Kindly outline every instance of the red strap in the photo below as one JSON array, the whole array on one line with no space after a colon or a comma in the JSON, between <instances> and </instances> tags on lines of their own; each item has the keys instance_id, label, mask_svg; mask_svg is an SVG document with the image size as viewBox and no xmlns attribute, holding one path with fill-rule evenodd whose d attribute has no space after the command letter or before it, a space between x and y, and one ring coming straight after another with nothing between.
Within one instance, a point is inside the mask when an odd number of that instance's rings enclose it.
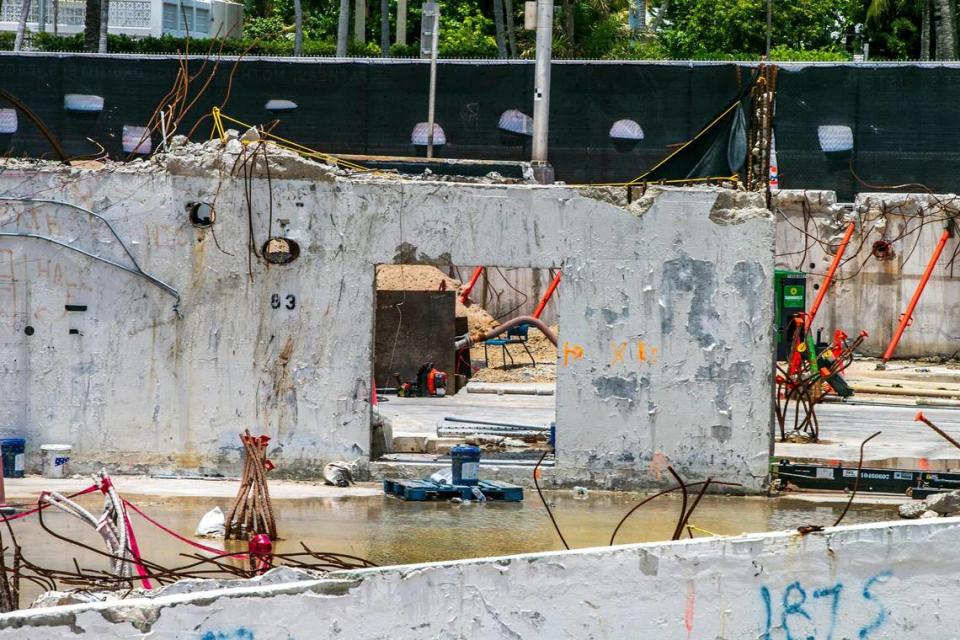
<instances>
[{"instance_id":1,"label":"red strap","mask_svg":"<svg viewBox=\"0 0 960 640\"><path fill-rule=\"evenodd\" d=\"M38 504L38 507L9 516L4 515L0 515L0 519L4 521L14 521L34 514L50 506L49 504ZM81 491L65 496L69 499L97 491L98 489L97 485L91 485L91 486Z\"/></svg>"},{"instance_id":2,"label":"red strap","mask_svg":"<svg viewBox=\"0 0 960 640\"><path fill-rule=\"evenodd\" d=\"M149 517L144 512L128 501L124 498L123 502L125 506L138 514L150 523L179 540L191 546L220 556L224 555L225 551L211 547L198 543L180 535ZM248 554L244 553L230 554L231 558L247 558Z\"/></svg>"},{"instance_id":3,"label":"red strap","mask_svg":"<svg viewBox=\"0 0 960 640\"><path fill-rule=\"evenodd\" d=\"M129 542L129 547L135 562L135 567L139 576L141 577L141 582L143 587L148 590L152 589L152 585L147 576L148 575L141 562L141 557L136 539L128 514L124 511L124 525L127 531ZM124 504L127 501L123 500Z\"/></svg>"}]
</instances>

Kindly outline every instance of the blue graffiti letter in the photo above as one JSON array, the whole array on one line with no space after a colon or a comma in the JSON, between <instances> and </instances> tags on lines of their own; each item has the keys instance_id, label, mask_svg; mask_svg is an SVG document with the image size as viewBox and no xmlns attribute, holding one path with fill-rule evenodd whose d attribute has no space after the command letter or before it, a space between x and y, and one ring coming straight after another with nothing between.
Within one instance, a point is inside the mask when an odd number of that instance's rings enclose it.
<instances>
[{"instance_id":1,"label":"blue graffiti letter","mask_svg":"<svg viewBox=\"0 0 960 640\"><path fill-rule=\"evenodd\" d=\"M801 616L812 622L811 616L803 607L807 597L805 590L802 588L799 582L794 582L787 587L783 596L783 611L781 617L781 625L786 634L787 640L796 640L792 634L787 620L792 616ZM798 598L791 602L791 594L795 592L798 594Z\"/></svg>"},{"instance_id":2,"label":"blue graffiti letter","mask_svg":"<svg viewBox=\"0 0 960 640\"><path fill-rule=\"evenodd\" d=\"M832 596L830 624L827 640L832 640L837 618L839 607L840 595L843 588L842 584L838 583L828 589L819 589L813 592L813 598L820 598Z\"/></svg>"},{"instance_id":3,"label":"blue graffiti letter","mask_svg":"<svg viewBox=\"0 0 960 640\"><path fill-rule=\"evenodd\" d=\"M876 630L883 625L887 617L888 611L881 602L870 591L871 587L878 583L886 582L893 575L893 571L887 571L871 577L864 585L863 590L863 598L876 604L877 610L876 618L868 624L860 629L858 635L861 640L865 640Z\"/></svg>"}]
</instances>

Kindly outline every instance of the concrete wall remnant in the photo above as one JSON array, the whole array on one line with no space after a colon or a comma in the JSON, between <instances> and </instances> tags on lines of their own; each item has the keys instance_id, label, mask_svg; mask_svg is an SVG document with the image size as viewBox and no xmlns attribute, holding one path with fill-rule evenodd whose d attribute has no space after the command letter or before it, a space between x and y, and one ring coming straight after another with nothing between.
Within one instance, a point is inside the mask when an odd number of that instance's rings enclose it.
<instances>
[{"instance_id":1,"label":"concrete wall remnant","mask_svg":"<svg viewBox=\"0 0 960 640\"><path fill-rule=\"evenodd\" d=\"M479 640L509 638L738 638L779 638L884 640L947 637L958 622L955 543L960 531L960 518L836 527L817 533L780 532L433 563L332 573L318 580L193 591L150 598L26 610L0 615L0 639L51 640L70 637L110 640L130 637L264 640L469 638Z\"/></svg>"},{"instance_id":2,"label":"concrete wall remnant","mask_svg":"<svg viewBox=\"0 0 960 640\"><path fill-rule=\"evenodd\" d=\"M835 192L811 190L783 190L776 193L771 206L777 211L777 267L808 272L807 299L812 300L835 253L848 222L855 219L857 226L832 286L819 312L815 328L824 328L824 339L831 341L834 329L840 328L853 337L864 328L870 334L860 349L864 355L881 356L888 345L948 220L960 214L960 200L955 194L862 193L851 203L838 203ZM956 237L949 240L895 354L899 358L956 356L960 334L960 278L954 276L957 269L955 257L960 239Z\"/></svg>"},{"instance_id":3,"label":"concrete wall remnant","mask_svg":"<svg viewBox=\"0 0 960 640\"><path fill-rule=\"evenodd\" d=\"M14 161L0 176L0 195L48 197L89 207L109 220L142 267L181 292L180 317L173 311L170 296L111 266L42 241L0 237L0 428L25 436L30 443L65 442L74 445L74 470L85 471L104 464L117 473L236 468L240 458L237 434L246 427L272 436L271 459L288 476L318 476L325 463L338 459L367 461L369 455L375 266L395 261L563 269L557 407L560 482L623 486L666 483L660 461L667 460L686 478L741 482L749 492L764 490L771 445L772 280L774 224L759 196L737 195L745 212L712 219L718 203L730 213L731 195L716 189L660 189L639 212L560 186L439 182L356 175L271 150L269 179L262 155L237 162L244 146L235 139L196 146L177 140L172 151L141 162L90 170ZM56 204L0 202L0 230L51 236L114 260L123 260L123 248L88 219ZM288 237L300 246L300 257L286 265L269 264L251 254L269 237ZM191 224L188 203L211 203L217 218L207 229ZM64 311L67 304L87 305L84 313Z\"/></svg>"}]
</instances>

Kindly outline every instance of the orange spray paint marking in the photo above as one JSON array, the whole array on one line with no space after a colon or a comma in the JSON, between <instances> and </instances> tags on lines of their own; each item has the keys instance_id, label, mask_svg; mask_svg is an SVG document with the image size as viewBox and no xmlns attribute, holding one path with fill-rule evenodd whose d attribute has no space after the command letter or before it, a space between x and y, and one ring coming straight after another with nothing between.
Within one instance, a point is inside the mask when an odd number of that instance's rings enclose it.
<instances>
[{"instance_id":1,"label":"orange spray paint marking","mask_svg":"<svg viewBox=\"0 0 960 640\"><path fill-rule=\"evenodd\" d=\"M924 471L930 471L930 465L928 459L924 458L920 458L918 461L918 469Z\"/></svg>"},{"instance_id":2,"label":"orange spray paint marking","mask_svg":"<svg viewBox=\"0 0 960 640\"><path fill-rule=\"evenodd\" d=\"M690 639L692 632L695 607L695 588L694 584L691 580L688 584L684 620L684 625L687 632L687 638Z\"/></svg>"},{"instance_id":3,"label":"orange spray paint marking","mask_svg":"<svg viewBox=\"0 0 960 640\"><path fill-rule=\"evenodd\" d=\"M642 341L637 341L637 359L640 363L646 361L646 344Z\"/></svg>"},{"instance_id":4,"label":"orange spray paint marking","mask_svg":"<svg viewBox=\"0 0 960 640\"><path fill-rule=\"evenodd\" d=\"M569 363L569 357L571 356L575 359L582 359L584 355L583 347L581 345L575 344L571 347L569 342L564 342L563 349L563 363L566 367Z\"/></svg>"},{"instance_id":5,"label":"orange spray paint marking","mask_svg":"<svg viewBox=\"0 0 960 640\"><path fill-rule=\"evenodd\" d=\"M611 364L615 364L619 362L623 362L629 342L625 342L618 344L611 341L610 345L613 352L613 359Z\"/></svg>"}]
</instances>

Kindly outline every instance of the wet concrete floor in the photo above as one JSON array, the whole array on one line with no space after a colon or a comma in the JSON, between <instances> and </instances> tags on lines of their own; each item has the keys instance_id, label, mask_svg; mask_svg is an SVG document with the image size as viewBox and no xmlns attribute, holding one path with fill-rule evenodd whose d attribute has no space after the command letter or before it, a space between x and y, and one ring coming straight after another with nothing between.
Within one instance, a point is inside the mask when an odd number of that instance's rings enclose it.
<instances>
[{"instance_id":1,"label":"wet concrete floor","mask_svg":"<svg viewBox=\"0 0 960 640\"><path fill-rule=\"evenodd\" d=\"M301 540L315 551L333 551L364 557L380 565L411 563L554 550L562 547L536 494L528 491L525 503L454 504L447 502L407 502L383 496L280 500L274 502L281 541L274 547L280 552L299 551ZM816 504L788 498L755 498L708 496L702 500L690 522L704 530L723 535L791 529L801 525L833 525L844 504ZM619 519L641 498L636 494L593 492L585 499L576 499L571 491L546 492L562 531L572 547L605 546ZM42 530L35 515L12 523L25 557L44 567L71 568L75 557L84 569L107 569L107 561L94 553L58 540ZM221 498L130 496L131 501L160 523L190 538L204 512L218 505L227 513L232 500ZM639 509L618 533L617 543L666 540L673 533L681 503L679 497L663 496ZM189 560L179 555L196 551L151 525L135 513L130 515L144 557L168 567L188 564ZM48 508L43 523L66 537L103 550L102 539L88 526L66 514ZM845 518L844 525L896 519L896 506L854 504ZM86 495L79 502L98 515L102 499ZM40 589L25 583L21 606L32 600ZM232 542L227 549L245 551L245 543ZM201 540L206 545L221 548L222 540ZM0 528L5 546L9 547L9 534Z\"/></svg>"}]
</instances>

